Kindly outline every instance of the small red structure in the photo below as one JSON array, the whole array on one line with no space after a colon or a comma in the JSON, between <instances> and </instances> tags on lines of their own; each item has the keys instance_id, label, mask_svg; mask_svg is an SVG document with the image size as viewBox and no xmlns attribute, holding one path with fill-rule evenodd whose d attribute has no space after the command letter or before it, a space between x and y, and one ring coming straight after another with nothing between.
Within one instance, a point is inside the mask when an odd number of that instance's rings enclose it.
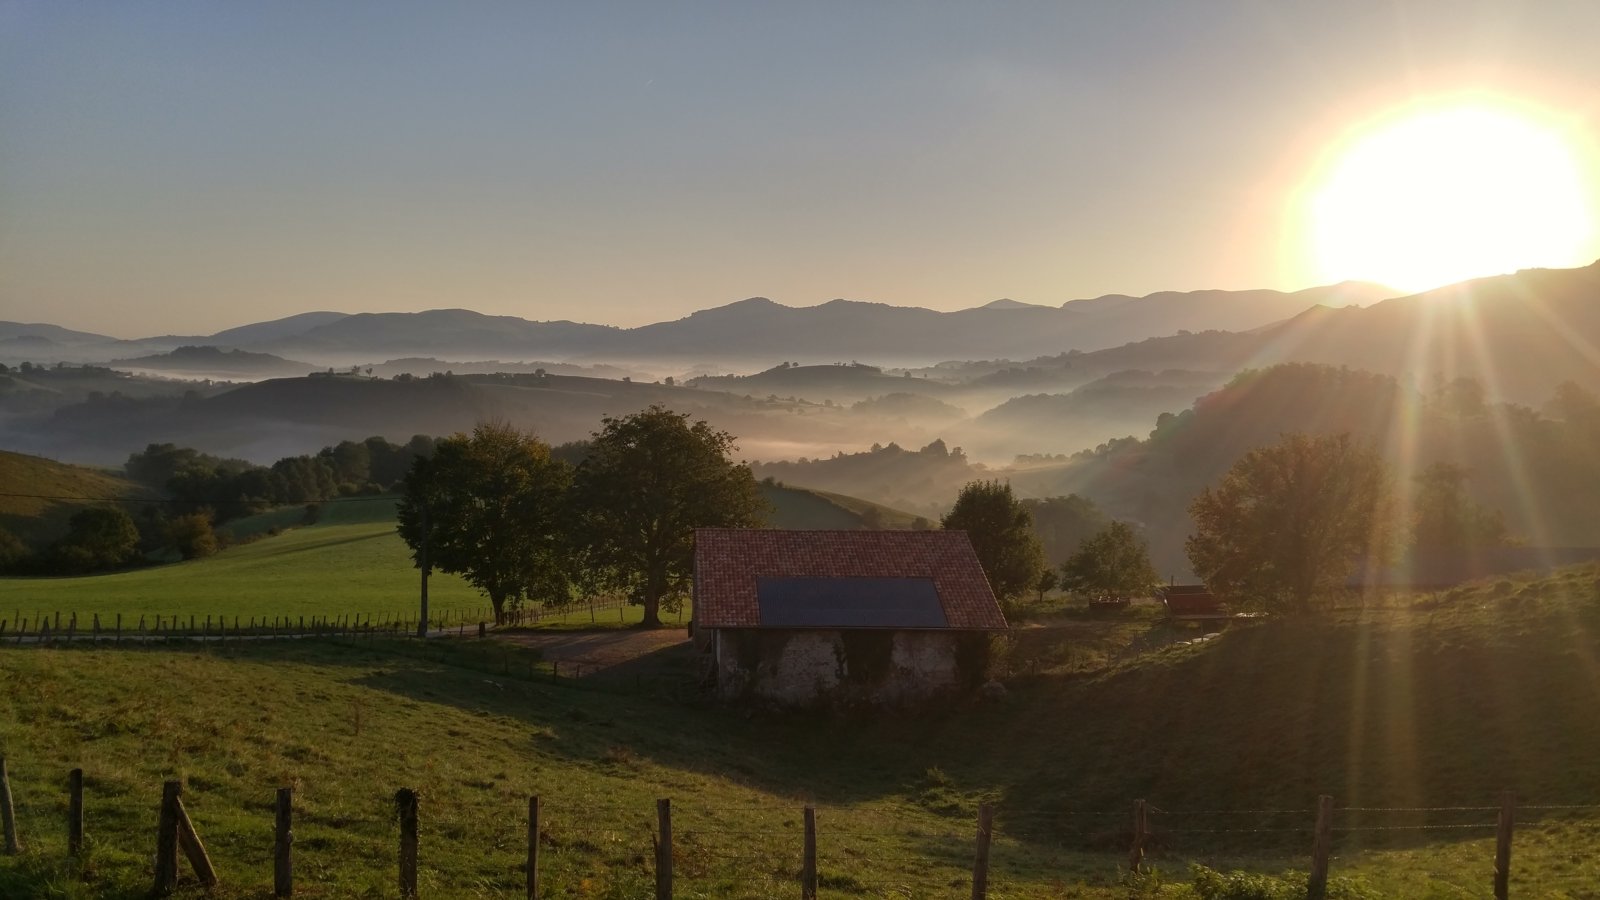
<instances>
[{"instance_id":1,"label":"small red structure","mask_svg":"<svg viewBox=\"0 0 1600 900\"><path fill-rule=\"evenodd\" d=\"M1189 585L1169 585L1159 590L1170 619L1176 621L1206 621L1232 618L1226 607L1204 584Z\"/></svg>"}]
</instances>

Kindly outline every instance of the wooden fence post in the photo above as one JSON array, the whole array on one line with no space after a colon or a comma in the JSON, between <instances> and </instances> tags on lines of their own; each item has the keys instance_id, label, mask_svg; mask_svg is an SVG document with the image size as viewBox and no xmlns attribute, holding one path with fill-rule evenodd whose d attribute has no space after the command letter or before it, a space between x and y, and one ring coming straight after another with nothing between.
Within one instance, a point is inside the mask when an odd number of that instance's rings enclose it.
<instances>
[{"instance_id":1,"label":"wooden fence post","mask_svg":"<svg viewBox=\"0 0 1600 900\"><path fill-rule=\"evenodd\" d=\"M817 900L817 872L815 814L814 806L808 804L804 810L804 845L802 867L802 900Z\"/></svg>"},{"instance_id":2,"label":"wooden fence post","mask_svg":"<svg viewBox=\"0 0 1600 900\"><path fill-rule=\"evenodd\" d=\"M1321 795L1318 800L1311 867L1308 879L1308 900L1325 900L1326 896L1330 852L1333 809L1333 798L1328 795Z\"/></svg>"},{"instance_id":3,"label":"wooden fence post","mask_svg":"<svg viewBox=\"0 0 1600 900\"><path fill-rule=\"evenodd\" d=\"M1134 801L1132 837L1129 856L1129 870L1136 873L1140 871L1144 855L1144 849L1148 834L1147 800L1140 799Z\"/></svg>"},{"instance_id":4,"label":"wooden fence post","mask_svg":"<svg viewBox=\"0 0 1600 900\"><path fill-rule=\"evenodd\" d=\"M538 893L538 863L541 826L541 801L538 795L529 796L528 807L526 877L526 897L530 900L536 900Z\"/></svg>"},{"instance_id":5,"label":"wooden fence post","mask_svg":"<svg viewBox=\"0 0 1600 900\"><path fill-rule=\"evenodd\" d=\"M415 897L417 892L418 832L418 796L413 789L403 788L396 792L395 799L400 826L399 885L402 897Z\"/></svg>"},{"instance_id":6,"label":"wooden fence post","mask_svg":"<svg viewBox=\"0 0 1600 900\"><path fill-rule=\"evenodd\" d=\"M14 855L20 852L21 848L16 825L13 801L10 785L6 757L0 754L0 827L3 827L4 853L8 855Z\"/></svg>"},{"instance_id":7,"label":"wooden fence post","mask_svg":"<svg viewBox=\"0 0 1600 900\"><path fill-rule=\"evenodd\" d=\"M181 791L181 781L166 781L163 786L163 794L158 825L157 848L155 863L155 876L152 894L156 896L170 895L176 888L178 873L178 833L177 804Z\"/></svg>"},{"instance_id":8,"label":"wooden fence post","mask_svg":"<svg viewBox=\"0 0 1600 900\"><path fill-rule=\"evenodd\" d=\"M218 877L206 851L185 809L180 797L175 799L175 806L177 822L177 836L179 845L202 884L208 888L217 886Z\"/></svg>"},{"instance_id":9,"label":"wooden fence post","mask_svg":"<svg viewBox=\"0 0 1600 900\"><path fill-rule=\"evenodd\" d=\"M671 812L670 799L659 799L657 803L658 819L658 833L655 850L656 888L656 900L671 900L673 892L673 873Z\"/></svg>"},{"instance_id":10,"label":"wooden fence post","mask_svg":"<svg viewBox=\"0 0 1600 900\"><path fill-rule=\"evenodd\" d=\"M1494 880L1494 895L1497 900L1507 900L1509 893L1511 850L1516 800L1514 792L1506 791L1502 793L1498 822Z\"/></svg>"},{"instance_id":11,"label":"wooden fence post","mask_svg":"<svg viewBox=\"0 0 1600 900\"><path fill-rule=\"evenodd\" d=\"M992 835L993 805L986 802L979 806L976 840L976 850L972 880L971 900L984 900L987 896L987 883L990 849Z\"/></svg>"},{"instance_id":12,"label":"wooden fence post","mask_svg":"<svg viewBox=\"0 0 1600 900\"><path fill-rule=\"evenodd\" d=\"M478 637L482 638L486 637L487 626L485 621L480 621L478 624Z\"/></svg>"},{"instance_id":13,"label":"wooden fence post","mask_svg":"<svg viewBox=\"0 0 1600 900\"><path fill-rule=\"evenodd\" d=\"M274 885L274 897L281 898L293 896L292 845L293 841L292 818L293 787L282 787L277 789L275 802Z\"/></svg>"},{"instance_id":14,"label":"wooden fence post","mask_svg":"<svg viewBox=\"0 0 1600 900\"><path fill-rule=\"evenodd\" d=\"M119 612L116 617L116 633L115 642L120 643L122 628L122 614Z\"/></svg>"},{"instance_id":15,"label":"wooden fence post","mask_svg":"<svg viewBox=\"0 0 1600 900\"><path fill-rule=\"evenodd\" d=\"M84 834L83 773L82 768L73 768L69 774L68 848L69 855L78 856L82 850Z\"/></svg>"}]
</instances>

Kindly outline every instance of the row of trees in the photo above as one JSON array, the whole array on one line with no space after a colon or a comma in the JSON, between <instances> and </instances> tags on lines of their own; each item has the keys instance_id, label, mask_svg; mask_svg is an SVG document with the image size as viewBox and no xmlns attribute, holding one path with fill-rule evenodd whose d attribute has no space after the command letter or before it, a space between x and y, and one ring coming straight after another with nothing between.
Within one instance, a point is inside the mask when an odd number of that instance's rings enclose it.
<instances>
[{"instance_id":1,"label":"row of trees","mask_svg":"<svg viewBox=\"0 0 1600 900\"><path fill-rule=\"evenodd\" d=\"M1499 513L1470 500L1464 491L1468 473L1459 465L1437 461L1413 477L1417 487L1408 495L1409 511L1400 510L1388 465L1375 450L1354 440L1349 434L1314 436L1296 433L1284 436L1277 444L1253 450L1239 459L1216 486L1203 491L1190 505L1195 527L1185 546L1195 572L1216 592L1242 604L1281 611L1307 611L1319 598L1343 589L1358 572L1369 582L1404 552L1416 559L1441 556L1469 556L1509 544L1507 529Z\"/></svg>"},{"instance_id":2,"label":"row of trees","mask_svg":"<svg viewBox=\"0 0 1600 900\"><path fill-rule=\"evenodd\" d=\"M1158 581L1144 540L1128 523L1106 520L1091 503L1075 496L1038 501L1018 501L1009 484L998 481L974 481L963 487L950 513L941 519L941 528L966 530L997 599L1009 606L1031 592L1045 592L1059 587L1074 593L1092 596L1128 597L1148 593ZM1094 531L1081 535L1059 569L1047 564L1045 547L1035 516L1039 510L1051 515L1054 524L1082 529L1084 523L1099 523ZM1053 539L1062 539L1057 529L1043 529Z\"/></svg>"},{"instance_id":3,"label":"row of trees","mask_svg":"<svg viewBox=\"0 0 1600 900\"><path fill-rule=\"evenodd\" d=\"M1501 514L1470 499L1465 489L1469 471L1457 464L1436 461L1414 476L1415 486L1400 509L1389 467L1375 450L1345 434L1312 436L1297 433L1243 455L1217 484L1202 491L1189 507L1195 526L1185 546L1193 569L1211 589L1243 606L1298 612L1309 610L1318 599L1343 589L1359 572L1370 581L1403 554L1419 560L1473 555L1508 545L1511 540ZM1017 501L1010 485L996 480L967 483L941 527L967 530L997 598L1011 604L1031 589L1042 593L1057 587L1089 596L1129 597L1145 593L1159 583L1144 538L1127 522L1105 521L1093 504L1075 497ZM1067 529L1080 531L1098 518L1105 523L1081 537L1058 570L1047 566L1035 511L1052 510Z\"/></svg>"},{"instance_id":4,"label":"row of trees","mask_svg":"<svg viewBox=\"0 0 1600 900\"><path fill-rule=\"evenodd\" d=\"M733 436L657 405L630 416L604 418L574 466L537 438L505 424L481 424L472 434L440 439L431 457L418 457L405 477L398 527L418 566L460 575L488 597L498 619L531 598L564 603L577 591L619 590L643 604L645 624L658 624L662 598L685 590L693 571L693 529L700 527L757 527L765 521L765 505L749 467L732 460Z\"/></svg>"},{"instance_id":5,"label":"row of trees","mask_svg":"<svg viewBox=\"0 0 1600 900\"><path fill-rule=\"evenodd\" d=\"M144 451L131 454L123 469L131 480L167 493L172 499L171 508L187 513L209 508L218 522L278 506L321 501L340 496L381 492L402 481L414 460L432 454L437 439L418 434L402 445L377 436L361 441L346 441L324 448L317 454L285 457L265 467L244 460L221 458L169 443L147 445Z\"/></svg>"}]
</instances>

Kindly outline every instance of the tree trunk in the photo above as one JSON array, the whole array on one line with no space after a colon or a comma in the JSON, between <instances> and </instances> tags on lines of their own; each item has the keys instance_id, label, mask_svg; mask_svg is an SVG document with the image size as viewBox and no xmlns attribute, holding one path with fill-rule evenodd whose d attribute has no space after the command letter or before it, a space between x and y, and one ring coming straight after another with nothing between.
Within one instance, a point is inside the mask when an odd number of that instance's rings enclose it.
<instances>
[{"instance_id":1,"label":"tree trunk","mask_svg":"<svg viewBox=\"0 0 1600 900\"><path fill-rule=\"evenodd\" d=\"M503 624L504 618L504 609L505 597L491 592L490 597L496 626Z\"/></svg>"},{"instance_id":2,"label":"tree trunk","mask_svg":"<svg viewBox=\"0 0 1600 900\"><path fill-rule=\"evenodd\" d=\"M648 628L660 627L661 623L659 616L660 599L666 590L666 578L663 574L652 571L647 574L643 594L644 611L642 625Z\"/></svg>"}]
</instances>

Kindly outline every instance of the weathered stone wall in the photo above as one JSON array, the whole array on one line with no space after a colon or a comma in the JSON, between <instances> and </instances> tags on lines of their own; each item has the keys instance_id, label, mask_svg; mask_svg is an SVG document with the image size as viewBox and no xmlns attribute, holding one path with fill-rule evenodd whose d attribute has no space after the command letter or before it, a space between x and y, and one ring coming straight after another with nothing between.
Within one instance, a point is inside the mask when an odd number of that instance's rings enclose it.
<instances>
[{"instance_id":1,"label":"weathered stone wall","mask_svg":"<svg viewBox=\"0 0 1600 900\"><path fill-rule=\"evenodd\" d=\"M825 702L895 704L917 700L955 688L961 681L956 647L964 633L947 631L793 630L724 629L718 632L720 655L717 672L718 693L726 699L762 699L786 705L810 705Z\"/></svg>"}]
</instances>

